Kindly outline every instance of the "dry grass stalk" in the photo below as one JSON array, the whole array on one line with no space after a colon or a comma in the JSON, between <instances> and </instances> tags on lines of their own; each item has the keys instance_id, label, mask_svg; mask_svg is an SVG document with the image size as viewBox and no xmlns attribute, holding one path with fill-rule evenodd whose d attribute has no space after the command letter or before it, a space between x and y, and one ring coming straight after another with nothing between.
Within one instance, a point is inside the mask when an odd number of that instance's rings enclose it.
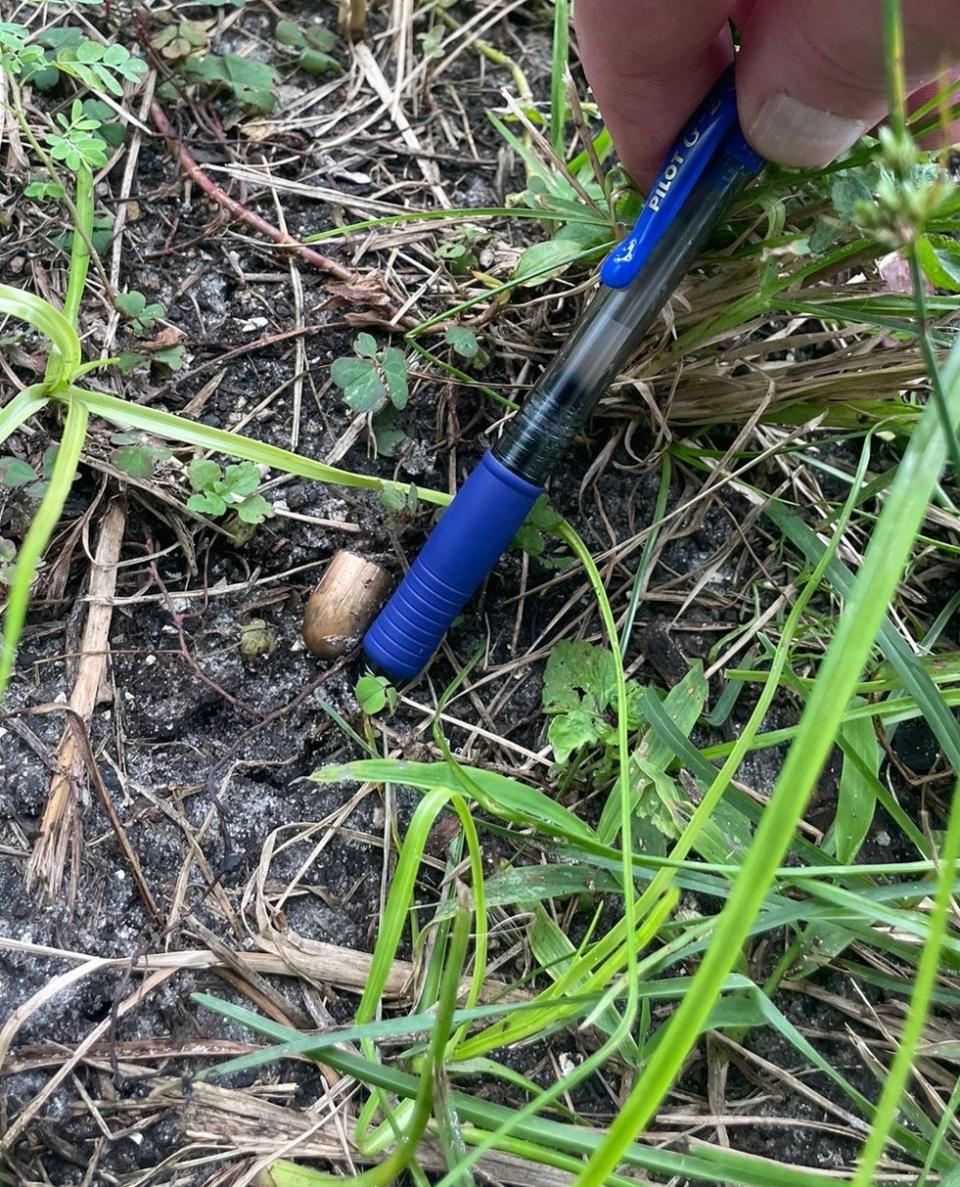
<instances>
[{"instance_id":1,"label":"dry grass stalk","mask_svg":"<svg viewBox=\"0 0 960 1187\"><path fill-rule=\"evenodd\" d=\"M68 706L84 728L88 726L95 708L106 667L118 562L126 521L126 502L119 498L111 501L104 516L89 581L89 603L80 649L77 676ZM38 839L28 869L28 882L42 882L50 898L55 899L61 890L68 852L72 850L74 878L81 834L80 801L86 763L74 729L66 726L56 754L56 771L52 779Z\"/></svg>"},{"instance_id":2,"label":"dry grass stalk","mask_svg":"<svg viewBox=\"0 0 960 1187\"><path fill-rule=\"evenodd\" d=\"M336 945L301 939L294 959L288 959L291 949L278 945L272 947L269 940L261 940L264 952L242 952L233 954L242 966L260 974L302 977L310 982L351 991L362 991L369 977L372 957L368 954ZM64 977L63 985L57 977L49 984L63 988L102 967L121 967L136 972L159 970L196 970L226 967L223 955L207 949L184 950L141 954L132 958L96 958L83 953L55 948L0 936L0 950L26 953L68 961L83 966L84 973L72 968ZM410 962L395 960L392 965L385 987L385 997L393 1000L405 998L413 981L414 967ZM0 1061L4 1053L5 1026L0 1032Z\"/></svg>"},{"instance_id":3,"label":"dry grass stalk","mask_svg":"<svg viewBox=\"0 0 960 1187\"><path fill-rule=\"evenodd\" d=\"M359 44L354 47L354 55L367 80L387 110L394 108L391 89L379 65L369 47L364 44ZM433 160L418 156L417 161L422 174L438 204L445 209L450 209L452 205L442 185L439 171L436 164ZM395 123L405 144L415 153L421 153L422 147L419 138L403 111L398 108L393 111Z\"/></svg>"},{"instance_id":4,"label":"dry grass stalk","mask_svg":"<svg viewBox=\"0 0 960 1187\"><path fill-rule=\"evenodd\" d=\"M338 25L343 36L349 40L354 41L365 36L367 15L367 0L340 0L338 16Z\"/></svg>"},{"instance_id":5,"label":"dry grass stalk","mask_svg":"<svg viewBox=\"0 0 960 1187\"><path fill-rule=\"evenodd\" d=\"M383 1156L366 1157L351 1144L345 1146L343 1128L334 1115L318 1123L316 1115L282 1106L242 1092L202 1082L193 1085L188 1099L184 1100L179 1083L167 1085L162 1095L170 1100L181 1116L186 1136L199 1145L213 1145L232 1155L275 1156L284 1148L290 1156L343 1163L347 1158L358 1163L378 1161ZM564 1187L572 1181L572 1175L491 1150L480 1159L478 1167L485 1179L526 1187ZM418 1149L417 1158L424 1169L441 1172L447 1168L446 1158L438 1143L429 1138ZM268 1173L260 1181L266 1184L272 1183Z\"/></svg>"}]
</instances>

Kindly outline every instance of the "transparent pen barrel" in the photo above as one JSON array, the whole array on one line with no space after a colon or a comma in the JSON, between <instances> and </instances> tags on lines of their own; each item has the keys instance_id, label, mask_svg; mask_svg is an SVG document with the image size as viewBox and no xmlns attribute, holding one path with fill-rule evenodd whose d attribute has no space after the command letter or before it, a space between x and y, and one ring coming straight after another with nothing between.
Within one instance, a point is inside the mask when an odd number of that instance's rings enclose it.
<instances>
[{"instance_id":1,"label":"transparent pen barrel","mask_svg":"<svg viewBox=\"0 0 960 1187\"><path fill-rule=\"evenodd\" d=\"M494 453L499 460L526 481L541 485L569 446L610 383L622 371L704 245L728 202L752 175L732 157L726 157L721 168L695 186L683 211L653 250L636 279L622 290L602 287L588 309L577 330L543 374L525 404L507 428Z\"/></svg>"}]
</instances>

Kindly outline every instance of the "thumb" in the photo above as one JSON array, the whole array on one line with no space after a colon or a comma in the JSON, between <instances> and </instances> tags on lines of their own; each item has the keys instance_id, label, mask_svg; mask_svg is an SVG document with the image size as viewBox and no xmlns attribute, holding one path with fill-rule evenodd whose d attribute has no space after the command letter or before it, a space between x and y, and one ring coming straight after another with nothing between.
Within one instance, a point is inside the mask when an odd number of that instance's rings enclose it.
<instances>
[{"instance_id":1,"label":"thumb","mask_svg":"<svg viewBox=\"0 0 960 1187\"><path fill-rule=\"evenodd\" d=\"M746 8L738 67L738 93L741 123L747 139L761 155L785 166L821 167L851 147L861 135L884 118L887 110L885 60L882 6L878 0L760 0ZM955 0L903 0L905 67L909 92L936 78L940 71L960 60L960 4Z\"/></svg>"}]
</instances>

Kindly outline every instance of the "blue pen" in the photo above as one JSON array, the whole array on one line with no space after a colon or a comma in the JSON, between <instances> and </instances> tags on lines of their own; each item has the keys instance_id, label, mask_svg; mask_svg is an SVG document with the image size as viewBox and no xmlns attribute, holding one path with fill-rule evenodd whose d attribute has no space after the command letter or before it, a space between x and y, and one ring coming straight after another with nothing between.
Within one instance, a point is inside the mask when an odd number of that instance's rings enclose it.
<instances>
[{"instance_id":1,"label":"blue pen","mask_svg":"<svg viewBox=\"0 0 960 1187\"><path fill-rule=\"evenodd\" d=\"M413 678L423 669L454 619L506 550L540 493L546 480L609 385L621 371L691 265L731 201L765 164L746 142L738 124L733 72L730 66L682 132L649 194L631 234L605 259L600 272L601 287L570 339L543 375L495 448L487 452L443 515L417 559L363 639L366 655L377 668L396 678Z\"/></svg>"}]
</instances>

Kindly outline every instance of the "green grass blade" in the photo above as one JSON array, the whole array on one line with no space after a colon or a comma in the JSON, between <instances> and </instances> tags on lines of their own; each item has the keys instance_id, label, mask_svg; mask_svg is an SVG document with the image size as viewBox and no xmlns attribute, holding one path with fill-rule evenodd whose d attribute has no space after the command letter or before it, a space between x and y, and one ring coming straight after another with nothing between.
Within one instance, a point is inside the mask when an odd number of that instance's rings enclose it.
<instances>
[{"instance_id":1,"label":"green grass blade","mask_svg":"<svg viewBox=\"0 0 960 1187\"><path fill-rule=\"evenodd\" d=\"M10 589L3 627L2 653L0 657L0 703L4 697L13 668L17 647L26 618L31 589L39 563L60 518L74 478L85 438L88 417L86 408L80 401L70 401L62 436L46 492L35 514L19 551Z\"/></svg>"},{"instance_id":2,"label":"green grass blade","mask_svg":"<svg viewBox=\"0 0 960 1187\"><path fill-rule=\"evenodd\" d=\"M563 160L565 156L565 146L564 142L567 110L566 91L568 67L570 23L569 0L554 0L554 21L551 77L550 142L552 149L559 159Z\"/></svg>"},{"instance_id":3,"label":"green grass blade","mask_svg":"<svg viewBox=\"0 0 960 1187\"><path fill-rule=\"evenodd\" d=\"M696 1154L683 1154L631 1142L623 1159L630 1165L652 1173L692 1178L708 1183L727 1182L738 1187L830 1187L836 1183L834 1176L800 1168L784 1167L773 1161L698 1144ZM588 1155L600 1145L603 1136L590 1129L537 1117L517 1123L514 1138L527 1142L527 1155L552 1166L551 1155L557 1150L576 1155ZM409 1099L415 1096L420 1082L415 1076L332 1047L324 1053L324 1062L362 1083ZM510 1108L454 1091L450 1097L462 1120L488 1132L510 1123L516 1116ZM218 1012L242 1022L255 1031L282 1043L299 1037L298 1032L259 1015L214 999L209 1004Z\"/></svg>"},{"instance_id":4,"label":"green grass blade","mask_svg":"<svg viewBox=\"0 0 960 1187\"><path fill-rule=\"evenodd\" d=\"M598 1187L620 1162L634 1135L646 1127L677 1076L757 915L832 746L844 712L885 617L946 458L947 448L935 406L926 407L906 450L820 669L801 721L799 733L788 754L743 866L724 908L717 919L712 940L688 994L668 1024L665 1038L643 1071L626 1104L612 1124L601 1147L578 1180L578 1187ZM942 381L953 424L960 413L960 352L955 348Z\"/></svg>"},{"instance_id":5,"label":"green grass blade","mask_svg":"<svg viewBox=\"0 0 960 1187\"><path fill-rule=\"evenodd\" d=\"M904 687L912 693L920 712L935 735L952 767L960 771L960 725L950 711L948 701L935 684L919 659L889 620L884 620L879 630L878 642L886 657L900 677ZM814 563L822 556L823 546L811 529L779 501L770 500L763 511L789 539ZM849 599L856 578L841 560L833 559L827 569L827 579L842 596Z\"/></svg>"},{"instance_id":6,"label":"green grass blade","mask_svg":"<svg viewBox=\"0 0 960 1187\"><path fill-rule=\"evenodd\" d=\"M49 357L44 383L47 388L54 388L70 381L81 364L81 345L75 330L68 319L45 300L31 293L0 284L0 314L10 315L28 323L47 337L54 347Z\"/></svg>"},{"instance_id":7,"label":"green grass blade","mask_svg":"<svg viewBox=\"0 0 960 1187\"><path fill-rule=\"evenodd\" d=\"M48 401L45 384L36 384L22 390L0 410L0 445L4 442L20 425L45 406Z\"/></svg>"},{"instance_id":8,"label":"green grass blade","mask_svg":"<svg viewBox=\"0 0 960 1187\"><path fill-rule=\"evenodd\" d=\"M90 169L84 165L77 173L75 204L75 223L72 240L67 286L64 301L63 316L75 328L85 287L91 255L91 239L93 231L94 203L94 184Z\"/></svg>"},{"instance_id":9,"label":"green grass blade","mask_svg":"<svg viewBox=\"0 0 960 1187\"><path fill-rule=\"evenodd\" d=\"M534 827L551 835L591 842L597 841L593 831L574 814L539 791L501 774L474 768L460 768L471 782L474 793L486 809L510 822ZM392 782L427 791L442 787L454 792L462 789L446 762L425 763L388 759L370 759L324 767L309 777L318 782L336 782L347 779L363 782Z\"/></svg>"},{"instance_id":10,"label":"green grass blade","mask_svg":"<svg viewBox=\"0 0 960 1187\"><path fill-rule=\"evenodd\" d=\"M253 440L239 434L205 425L158 409L144 407L101 392L70 388L71 400L81 400L90 411L116 424L138 429L163 438L245 459L288 474L342 486L380 491L393 490L406 496L410 485L352 473L318 462L273 445ZM451 496L428 488L417 487L418 496L430 504L445 505L451 501Z\"/></svg>"},{"instance_id":11,"label":"green grass blade","mask_svg":"<svg viewBox=\"0 0 960 1187\"><path fill-rule=\"evenodd\" d=\"M625 657L628 649L638 608L650 576L649 569L654 547L659 536L660 524L665 514L672 472L669 452L662 455L660 478L651 524L644 542L634 579L627 611L621 631L620 654Z\"/></svg>"}]
</instances>

